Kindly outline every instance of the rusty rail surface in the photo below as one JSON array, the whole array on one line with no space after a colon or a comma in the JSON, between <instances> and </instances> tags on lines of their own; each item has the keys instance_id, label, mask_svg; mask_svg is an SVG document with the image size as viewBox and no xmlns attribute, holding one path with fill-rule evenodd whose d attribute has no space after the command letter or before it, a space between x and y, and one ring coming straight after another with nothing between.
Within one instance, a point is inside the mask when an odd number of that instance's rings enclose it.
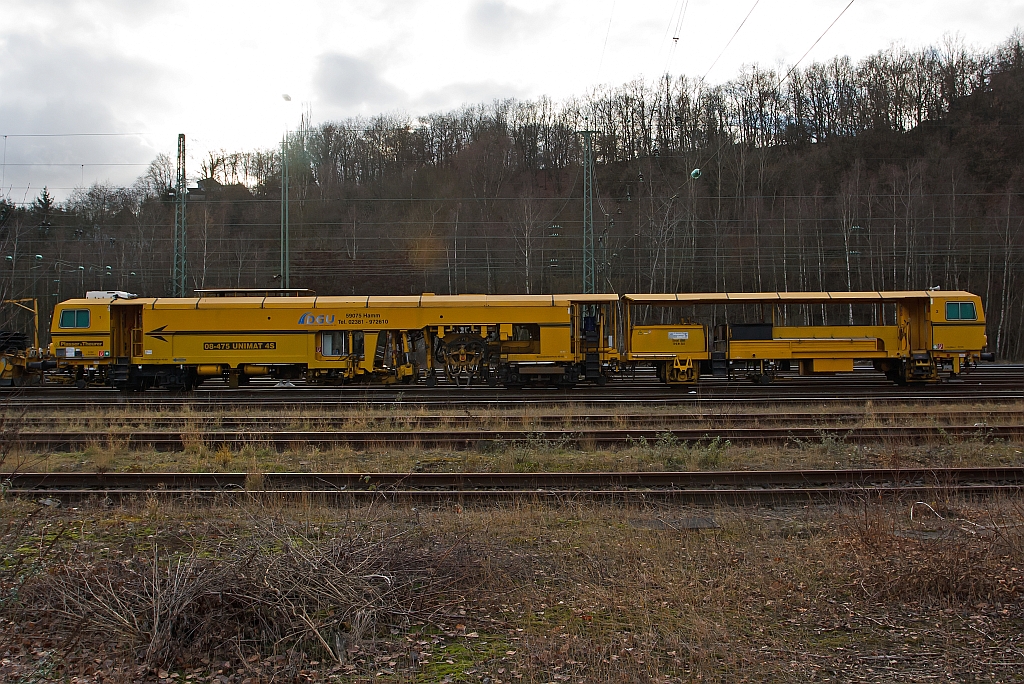
<instances>
[{"instance_id":1,"label":"rusty rail surface","mask_svg":"<svg viewBox=\"0 0 1024 684\"><path fill-rule=\"evenodd\" d=\"M1017 496L1024 492L1024 467L980 467L976 468L937 468L683 472L493 473L25 473L10 475L3 483L7 495L37 499L45 502L95 500L116 503L150 498L228 502L270 498L334 503L379 500L397 502L502 502L515 500L558 501L585 500L616 503L670 502L704 504L742 504L837 501L871 497L948 498L958 496Z\"/></svg>"}]
</instances>

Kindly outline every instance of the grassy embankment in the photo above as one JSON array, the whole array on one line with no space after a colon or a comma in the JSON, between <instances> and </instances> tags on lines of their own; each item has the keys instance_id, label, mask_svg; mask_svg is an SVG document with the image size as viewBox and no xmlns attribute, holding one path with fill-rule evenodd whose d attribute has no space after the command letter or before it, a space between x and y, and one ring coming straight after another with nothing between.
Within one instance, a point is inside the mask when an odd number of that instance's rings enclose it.
<instances>
[{"instance_id":1,"label":"grassy embankment","mask_svg":"<svg viewBox=\"0 0 1024 684\"><path fill-rule=\"evenodd\" d=\"M23 502L1 502L0 678L10 681L209 681L498 682L940 680L1012 681L1024 672L1024 509L1019 502L858 504L835 508L705 509L525 505L481 509L362 506L344 509L317 506L270 507L259 505L192 507L152 500L116 509L88 506L63 511Z\"/></svg>"},{"instance_id":2,"label":"grassy embankment","mask_svg":"<svg viewBox=\"0 0 1024 684\"><path fill-rule=\"evenodd\" d=\"M0 678L10 681L285 681L504 682L912 680L925 679L1012 681L1024 671L1024 508L1019 501L862 503L830 508L718 509L611 507L567 501L560 505L505 505L492 508L359 506L348 508L321 507L313 497L302 505L186 505L144 500L122 507L53 508L23 501L0 501ZM255 438L241 449L213 448L202 436L224 416L179 412L186 447L177 453L129 449L119 433L144 428L150 415L95 412L91 418L55 415L49 429L111 428L110 438L69 454L4 451L7 470L454 470L630 470L1020 464L1019 445L977 438L948 438L917 445L900 440L862 446L828 434L785 447L732 445L714 438L714 429L750 420L742 415L698 416L709 436L695 444L681 444L668 436L611 449L531 437L461 452L415 449L275 450ZM385 413L324 414L279 416L294 429L411 429L417 425ZM476 417L483 429L531 428L542 411ZM891 421L863 408L846 426ZM768 411L765 425L785 421Z\"/></svg>"}]
</instances>

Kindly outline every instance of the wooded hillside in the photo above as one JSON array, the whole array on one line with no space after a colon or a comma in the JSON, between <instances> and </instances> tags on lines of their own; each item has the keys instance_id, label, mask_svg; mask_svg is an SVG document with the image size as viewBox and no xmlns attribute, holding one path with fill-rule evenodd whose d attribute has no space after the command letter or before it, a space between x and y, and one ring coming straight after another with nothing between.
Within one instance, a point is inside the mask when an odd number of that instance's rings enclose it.
<instances>
[{"instance_id":1,"label":"wooded hillside","mask_svg":"<svg viewBox=\"0 0 1024 684\"><path fill-rule=\"evenodd\" d=\"M502 101L417 117L399 113L313 125L306 119L290 139L291 287L313 287L319 294L536 293L580 291L582 284L582 181L580 129L596 130L595 232L598 237L600 289L614 292L962 288L981 294L988 310L990 347L1003 357L1024 357L1022 197L1024 97L1024 36L1016 31L1003 45L983 51L968 49L953 38L921 51L892 48L855 63L843 57L787 73L756 66L717 86L677 76L607 88L567 101ZM61 206L44 194L30 206L2 205L3 289L14 296L43 296L48 310L56 300L101 287L159 296L169 292L174 213L172 160L161 155L131 189L97 185L79 190ZM214 153L192 170L188 215L188 274L193 287L280 287L281 150Z\"/></svg>"}]
</instances>

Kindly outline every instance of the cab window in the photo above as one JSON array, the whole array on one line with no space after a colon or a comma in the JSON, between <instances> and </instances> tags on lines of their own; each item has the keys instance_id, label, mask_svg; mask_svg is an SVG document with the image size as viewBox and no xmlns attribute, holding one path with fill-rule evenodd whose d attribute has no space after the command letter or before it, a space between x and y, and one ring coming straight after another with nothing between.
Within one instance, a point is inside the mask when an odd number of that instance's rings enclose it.
<instances>
[{"instance_id":1,"label":"cab window","mask_svg":"<svg viewBox=\"0 0 1024 684\"><path fill-rule=\"evenodd\" d=\"M334 331L334 332L322 332L322 355L327 356L339 356L347 354L347 335L343 332Z\"/></svg>"},{"instance_id":2,"label":"cab window","mask_svg":"<svg viewBox=\"0 0 1024 684\"><path fill-rule=\"evenodd\" d=\"M537 341L540 337L540 328L538 324L512 324L512 341Z\"/></svg>"},{"instance_id":3,"label":"cab window","mask_svg":"<svg viewBox=\"0 0 1024 684\"><path fill-rule=\"evenodd\" d=\"M974 302L946 302L946 321L963 320L977 320L976 308Z\"/></svg>"},{"instance_id":4,"label":"cab window","mask_svg":"<svg viewBox=\"0 0 1024 684\"><path fill-rule=\"evenodd\" d=\"M90 328L90 311L86 309L72 310L74 309L66 309L61 312L59 323L59 328Z\"/></svg>"},{"instance_id":5,"label":"cab window","mask_svg":"<svg viewBox=\"0 0 1024 684\"><path fill-rule=\"evenodd\" d=\"M345 331L325 331L321 333L321 354L324 356L345 356L351 354L361 354L363 350L363 333L360 331L353 331L351 338Z\"/></svg>"}]
</instances>

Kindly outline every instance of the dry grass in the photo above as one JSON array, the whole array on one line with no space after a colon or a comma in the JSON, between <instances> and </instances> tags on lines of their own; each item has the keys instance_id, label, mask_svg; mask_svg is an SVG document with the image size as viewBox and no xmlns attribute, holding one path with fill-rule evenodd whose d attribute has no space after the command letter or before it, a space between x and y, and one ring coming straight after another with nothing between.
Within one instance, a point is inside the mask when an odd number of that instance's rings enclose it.
<instances>
[{"instance_id":1,"label":"dry grass","mask_svg":"<svg viewBox=\"0 0 1024 684\"><path fill-rule=\"evenodd\" d=\"M783 447L738 445L715 438L717 429L741 426L785 426L787 413L811 414L819 427L927 424L940 427L969 419L988 426L1019 422L1024 407L1018 403L943 406L915 419L908 416L927 408L912 404L880 407L866 404L824 408L811 406L752 408L740 405L675 407L626 405L608 408L568 405L557 408L535 406L489 407L457 412L416 407L341 409L311 408L307 411L280 410L242 428L231 420L257 418L246 411L204 413L187 405L175 410L106 409L93 413L46 416L45 430L105 430L85 450L62 453L11 452L4 469L67 470L134 471L313 471L317 470L366 471L462 470L485 471L676 470L819 468L889 466L1015 465L1021 463L1021 444L978 437L943 436L922 445L899 439L857 445L826 431ZM447 431L465 429L526 431L516 437L481 443L458 453L413 443L403 447L389 446L383 439L360 450L347 447L321 449L295 444L281 452L262 435L273 420L275 429L391 431L420 430ZM625 430L639 419L666 431L654 439L638 439L618 447L601 447L589 435L590 416L615 416L609 426ZM180 452L159 452L143 447L129 447L128 434L139 429L177 431L183 438ZM209 429L241 429L250 438L242 447L221 446L207 437ZM695 443L681 443L667 431L675 426L707 430L707 437ZM553 427L567 431L565 439L544 439L540 431ZM20 431L39 431L39 425L20 425ZM173 425L156 422L171 417Z\"/></svg>"},{"instance_id":2,"label":"dry grass","mask_svg":"<svg viewBox=\"0 0 1024 684\"><path fill-rule=\"evenodd\" d=\"M154 497L112 509L97 503L69 510L0 498L0 681L200 681L569 682L948 680L1014 681L1024 670L1024 504L1017 500L908 502L831 508L734 509L634 508L581 504L419 508L378 504L345 508L320 507L314 495L299 505L249 503L241 506L161 503ZM938 465L1021 464L1019 444L948 438L933 444L885 443L861 446L827 435L783 448L739 446L713 438L714 428L757 419L731 407L701 416L710 436L694 444L680 443L669 433L608 450L577 436L552 442L538 435L458 452L421 448L364 450L298 447L279 454L255 432L242 448L214 448L201 433L231 417L186 409L172 414L184 420L187 447L176 454L130 449L121 435L97 441L82 452L38 455L3 449L7 470L224 470L247 473L247 489L259 489L263 473L284 470L395 471L676 470ZM431 419L439 429L457 429L460 421L421 409L340 414L316 409L286 416L310 430L344 423L347 429L407 429L419 419ZM534 431L548 409L522 407L512 410L481 410L474 420ZM130 431L159 416L126 412L101 418ZM866 405L857 424L890 424L893 411ZM594 410L567 406L559 426L569 430Z\"/></svg>"},{"instance_id":3,"label":"dry grass","mask_svg":"<svg viewBox=\"0 0 1024 684\"><path fill-rule=\"evenodd\" d=\"M948 501L834 508L744 509L617 508L566 503L560 506L522 505L487 509L383 507L323 508L313 504L287 508L166 505L58 510L14 502L0 504L3 520L1 677L25 680L50 668L48 678L90 680L101 670L105 681L155 680L164 671L178 679L223 676L238 682L315 680L409 682L685 681L946 680L1010 681L1024 672L1024 505L1011 501L976 504Z\"/></svg>"},{"instance_id":4,"label":"dry grass","mask_svg":"<svg viewBox=\"0 0 1024 684\"><path fill-rule=\"evenodd\" d=\"M475 448L459 451L418 446L390 447L381 443L360 451L347 446L330 448L296 445L281 452L256 435L242 447L197 447L194 442L181 451L169 452L96 442L82 451L39 454L20 452L9 460L8 468L50 471L168 471L217 472L344 471L391 472L434 471L441 472L699 470L746 470L819 468L1017 465L1024 464L1024 445L1011 441L962 438L922 444L900 441L857 444L830 435L781 446L738 445L714 437L712 433L695 443L682 443L666 432L651 440L637 439L618 447L597 446L585 433L575 433L562 440L543 439L537 432L520 439L478 444Z\"/></svg>"},{"instance_id":5,"label":"dry grass","mask_svg":"<svg viewBox=\"0 0 1024 684\"><path fill-rule=\"evenodd\" d=\"M569 403L556 407L537 405L481 406L469 410L439 409L401 405L328 408L314 405L297 409L270 409L247 407L232 410L196 408L186 404L173 410L138 407L115 408L83 406L82 412L64 411L58 414L29 413L25 418L42 420L42 424L27 424L26 431L91 429L125 433L139 428L183 433L188 438L201 438L203 432L214 429L237 429L239 420L251 420L240 429L273 429L302 431L321 430L380 431L477 429L482 430L538 430L544 427L573 431L587 428L591 418L609 418L608 426L624 430L632 426L691 427L712 429L747 426L784 427L798 423L853 427L972 424L978 422L988 425L1017 424L1024 413L1022 402L948 404L943 406L923 405L909 400L901 405L865 403L845 405L746 405L741 403L716 405L646 405L639 403L593 406Z\"/></svg>"}]
</instances>

